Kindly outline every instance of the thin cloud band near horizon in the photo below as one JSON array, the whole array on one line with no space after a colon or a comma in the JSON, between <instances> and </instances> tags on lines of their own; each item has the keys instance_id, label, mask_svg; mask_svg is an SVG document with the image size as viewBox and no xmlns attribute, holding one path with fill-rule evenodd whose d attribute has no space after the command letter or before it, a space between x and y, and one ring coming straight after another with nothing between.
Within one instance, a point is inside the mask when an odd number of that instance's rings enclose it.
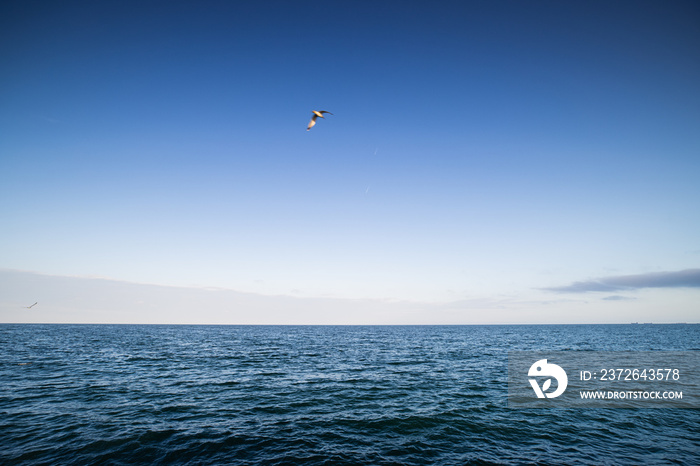
<instances>
[{"instance_id":1,"label":"thin cloud band near horizon","mask_svg":"<svg viewBox=\"0 0 700 466\"><path fill-rule=\"evenodd\" d=\"M573 282L572 284L563 286L540 288L541 290L563 293L611 292L616 291L633 290L647 288L700 288L700 268L675 271L668 271L629 275L625 275L611 276L582 281Z\"/></svg>"}]
</instances>

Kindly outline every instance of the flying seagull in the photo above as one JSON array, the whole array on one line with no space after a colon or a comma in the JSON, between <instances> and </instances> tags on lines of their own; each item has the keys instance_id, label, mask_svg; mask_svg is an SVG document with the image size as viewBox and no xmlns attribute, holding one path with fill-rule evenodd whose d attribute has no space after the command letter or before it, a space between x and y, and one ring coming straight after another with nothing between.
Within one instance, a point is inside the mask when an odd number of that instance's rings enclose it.
<instances>
[{"instance_id":1,"label":"flying seagull","mask_svg":"<svg viewBox=\"0 0 700 466\"><path fill-rule=\"evenodd\" d=\"M37 302L35 302L35 303L29 306L25 307L26 309L30 309L37 304L39 303Z\"/></svg>"},{"instance_id":2,"label":"flying seagull","mask_svg":"<svg viewBox=\"0 0 700 466\"><path fill-rule=\"evenodd\" d=\"M325 118L322 114L327 113L333 115L331 112L324 111L320 111L312 110L313 115L311 119L307 128L307 131L311 129L316 123L317 116L318 117Z\"/></svg>"}]
</instances>

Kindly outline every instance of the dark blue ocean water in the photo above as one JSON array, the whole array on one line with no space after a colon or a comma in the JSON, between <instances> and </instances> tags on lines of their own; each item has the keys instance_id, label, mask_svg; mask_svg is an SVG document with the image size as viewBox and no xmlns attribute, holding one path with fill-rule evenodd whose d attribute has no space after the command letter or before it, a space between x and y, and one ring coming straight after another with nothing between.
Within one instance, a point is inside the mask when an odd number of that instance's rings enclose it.
<instances>
[{"instance_id":1,"label":"dark blue ocean water","mask_svg":"<svg viewBox=\"0 0 700 466\"><path fill-rule=\"evenodd\" d=\"M700 325L446 326L149 326L115 325L0 325L0 464L14 464L432 464L700 464L700 409L509 409L507 379L508 351L664 350L700 352Z\"/></svg>"}]
</instances>

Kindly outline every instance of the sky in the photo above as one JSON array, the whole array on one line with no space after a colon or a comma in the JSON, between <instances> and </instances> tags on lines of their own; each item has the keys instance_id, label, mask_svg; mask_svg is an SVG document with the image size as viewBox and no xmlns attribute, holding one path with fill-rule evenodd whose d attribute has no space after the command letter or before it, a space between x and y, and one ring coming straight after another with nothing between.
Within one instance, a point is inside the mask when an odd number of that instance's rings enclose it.
<instances>
[{"instance_id":1,"label":"sky","mask_svg":"<svg viewBox=\"0 0 700 466\"><path fill-rule=\"evenodd\" d=\"M463 324L700 322L700 6L694 1L470 1L240 2L218 1L12 1L0 7L0 322L271 324ZM306 132L312 109L332 112Z\"/></svg>"}]
</instances>

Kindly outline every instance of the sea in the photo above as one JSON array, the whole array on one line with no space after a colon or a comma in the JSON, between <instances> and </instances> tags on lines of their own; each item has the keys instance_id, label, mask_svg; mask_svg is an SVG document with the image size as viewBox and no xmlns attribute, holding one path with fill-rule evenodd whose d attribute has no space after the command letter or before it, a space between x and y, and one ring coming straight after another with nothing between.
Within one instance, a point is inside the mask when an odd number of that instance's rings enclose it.
<instances>
[{"instance_id":1,"label":"sea","mask_svg":"<svg viewBox=\"0 0 700 466\"><path fill-rule=\"evenodd\" d=\"M437 326L280 326L78 325L2 324L0 328L0 464L55 465L189 464L198 465L363 465L630 464L700 464L700 409L515 408L508 403L508 354L514 351L700 351L700 324Z\"/></svg>"}]
</instances>

